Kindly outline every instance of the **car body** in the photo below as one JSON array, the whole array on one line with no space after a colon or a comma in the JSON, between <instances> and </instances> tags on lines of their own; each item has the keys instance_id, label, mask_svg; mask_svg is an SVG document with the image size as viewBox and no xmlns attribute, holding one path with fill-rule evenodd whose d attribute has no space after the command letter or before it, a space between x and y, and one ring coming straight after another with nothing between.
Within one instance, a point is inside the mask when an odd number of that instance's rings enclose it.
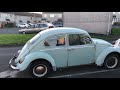
<instances>
[{"instance_id":1,"label":"car body","mask_svg":"<svg viewBox=\"0 0 120 90\"><path fill-rule=\"evenodd\" d=\"M28 28L30 25L26 23L21 23L23 24L18 24L17 27L22 28Z\"/></svg>"},{"instance_id":2,"label":"car body","mask_svg":"<svg viewBox=\"0 0 120 90\"><path fill-rule=\"evenodd\" d=\"M40 32L26 43L22 50L18 51L18 55L12 58L9 63L10 65L13 69L17 69L20 71L26 70L27 68L31 68L29 69L31 73L31 74L37 77L43 77L49 74L49 72L54 71L55 71L59 68L64 68L74 66L84 65L93 64L93 63L98 66L104 66L108 69L116 68L118 64L120 56L120 40L117 40L115 44L116 45L113 45L110 43L104 40L92 38L91 37L87 32L87 31L81 29L75 28L64 27L61 27L57 28L53 28L45 30ZM16 63L14 64L16 65L12 65L12 62Z\"/></svg>"},{"instance_id":3,"label":"car body","mask_svg":"<svg viewBox=\"0 0 120 90\"><path fill-rule=\"evenodd\" d=\"M55 21L51 23L56 27L63 27L63 22Z\"/></svg>"},{"instance_id":4,"label":"car body","mask_svg":"<svg viewBox=\"0 0 120 90\"><path fill-rule=\"evenodd\" d=\"M19 30L19 33L22 34L37 33L40 33L38 32L45 30L49 28L54 28L54 25L50 23L40 23L36 25L35 28L23 29Z\"/></svg>"}]
</instances>

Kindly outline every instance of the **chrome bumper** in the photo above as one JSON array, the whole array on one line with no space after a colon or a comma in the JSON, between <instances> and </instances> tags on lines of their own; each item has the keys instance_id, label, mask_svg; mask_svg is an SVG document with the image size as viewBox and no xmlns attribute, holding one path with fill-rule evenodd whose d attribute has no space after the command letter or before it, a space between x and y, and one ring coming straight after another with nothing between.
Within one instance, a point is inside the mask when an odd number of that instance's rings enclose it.
<instances>
[{"instance_id":1,"label":"chrome bumper","mask_svg":"<svg viewBox=\"0 0 120 90\"><path fill-rule=\"evenodd\" d=\"M12 62L16 60L15 59L18 57L14 56L9 62L10 67L15 70L19 70L19 68L14 65L12 65Z\"/></svg>"}]
</instances>

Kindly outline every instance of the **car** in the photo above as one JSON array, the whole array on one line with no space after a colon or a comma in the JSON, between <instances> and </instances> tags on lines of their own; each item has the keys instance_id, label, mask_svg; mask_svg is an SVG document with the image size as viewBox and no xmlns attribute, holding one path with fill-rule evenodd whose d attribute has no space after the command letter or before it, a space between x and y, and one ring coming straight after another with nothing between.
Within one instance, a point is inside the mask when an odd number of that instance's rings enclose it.
<instances>
[{"instance_id":1,"label":"car","mask_svg":"<svg viewBox=\"0 0 120 90\"><path fill-rule=\"evenodd\" d=\"M101 39L91 38L91 37L87 31L78 28L64 27L60 27L58 28L51 28L40 32L26 43L22 50L19 50L17 54L9 61L9 65L10 65L12 69L17 69L15 70L23 71L29 69L31 74L32 75L38 78L48 77L49 75L52 71L56 71L61 68L66 68L76 66L93 64L92 65L100 66L104 66L107 69L111 69L115 68L119 66L120 58L120 39L119 39L114 43L116 44L112 44L106 41Z\"/></svg>"},{"instance_id":2,"label":"car","mask_svg":"<svg viewBox=\"0 0 120 90\"><path fill-rule=\"evenodd\" d=\"M30 25L26 23L21 23L23 24L18 24L17 27L22 28L28 28Z\"/></svg>"},{"instance_id":3,"label":"car","mask_svg":"<svg viewBox=\"0 0 120 90\"><path fill-rule=\"evenodd\" d=\"M19 34L26 34L35 33L39 33L41 31L45 30L49 28L54 28L54 25L50 23L41 23L37 24L35 28L24 29L20 29L19 32Z\"/></svg>"},{"instance_id":4,"label":"car","mask_svg":"<svg viewBox=\"0 0 120 90\"><path fill-rule=\"evenodd\" d=\"M55 21L51 23L56 27L63 27L63 23L61 22Z\"/></svg>"}]
</instances>

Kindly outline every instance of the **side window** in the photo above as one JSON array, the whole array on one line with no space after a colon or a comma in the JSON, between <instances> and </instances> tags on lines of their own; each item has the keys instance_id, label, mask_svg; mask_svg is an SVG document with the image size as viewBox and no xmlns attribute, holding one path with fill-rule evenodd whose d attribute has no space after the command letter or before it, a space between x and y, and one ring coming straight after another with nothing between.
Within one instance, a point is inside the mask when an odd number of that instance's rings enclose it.
<instances>
[{"instance_id":1,"label":"side window","mask_svg":"<svg viewBox=\"0 0 120 90\"><path fill-rule=\"evenodd\" d=\"M61 35L57 36L54 36L49 38L44 41L44 45L47 47L52 47L61 46L65 46L65 35Z\"/></svg>"},{"instance_id":2,"label":"side window","mask_svg":"<svg viewBox=\"0 0 120 90\"><path fill-rule=\"evenodd\" d=\"M92 43L91 39L87 36L83 36L85 35L81 36L81 41L85 44L92 44Z\"/></svg>"},{"instance_id":3,"label":"side window","mask_svg":"<svg viewBox=\"0 0 120 90\"><path fill-rule=\"evenodd\" d=\"M69 37L69 44L70 46L77 45L91 44L92 43L90 38L87 36L79 34L70 34Z\"/></svg>"},{"instance_id":4,"label":"side window","mask_svg":"<svg viewBox=\"0 0 120 90\"><path fill-rule=\"evenodd\" d=\"M45 24L41 24L41 28L47 27L47 25Z\"/></svg>"}]
</instances>

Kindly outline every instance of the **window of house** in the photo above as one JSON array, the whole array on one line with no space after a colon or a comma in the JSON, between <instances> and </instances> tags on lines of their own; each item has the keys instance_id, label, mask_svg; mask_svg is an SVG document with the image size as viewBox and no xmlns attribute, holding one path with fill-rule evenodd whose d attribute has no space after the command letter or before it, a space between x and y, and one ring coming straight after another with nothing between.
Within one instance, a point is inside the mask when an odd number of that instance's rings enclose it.
<instances>
[{"instance_id":1,"label":"window of house","mask_svg":"<svg viewBox=\"0 0 120 90\"><path fill-rule=\"evenodd\" d=\"M50 17L54 17L55 15L54 14L50 14Z\"/></svg>"},{"instance_id":2,"label":"window of house","mask_svg":"<svg viewBox=\"0 0 120 90\"><path fill-rule=\"evenodd\" d=\"M60 35L58 36L54 36L49 38L44 41L44 45L48 47L48 46L51 47L61 46L65 46L65 35Z\"/></svg>"},{"instance_id":3,"label":"window of house","mask_svg":"<svg viewBox=\"0 0 120 90\"><path fill-rule=\"evenodd\" d=\"M12 14L10 14L10 17L12 17Z\"/></svg>"},{"instance_id":4,"label":"window of house","mask_svg":"<svg viewBox=\"0 0 120 90\"><path fill-rule=\"evenodd\" d=\"M22 23L22 20L19 20L20 23Z\"/></svg>"},{"instance_id":5,"label":"window of house","mask_svg":"<svg viewBox=\"0 0 120 90\"><path fill-rule=\"evenodd\" d=\"M44 14L45 19L47 16L47 14Z\"/></svg>"},{"instance_id":6,"label":"window of house","mask_svg":"<svg viewBox=\"0 0 120 90\"><path fill-rule=\"evenodd\" d=\"M90 38L88 36L79 34L70 34L69 37L69 44L70 46L77 45L91 44L92 42Z\"/></svg>"}]
</instances>

